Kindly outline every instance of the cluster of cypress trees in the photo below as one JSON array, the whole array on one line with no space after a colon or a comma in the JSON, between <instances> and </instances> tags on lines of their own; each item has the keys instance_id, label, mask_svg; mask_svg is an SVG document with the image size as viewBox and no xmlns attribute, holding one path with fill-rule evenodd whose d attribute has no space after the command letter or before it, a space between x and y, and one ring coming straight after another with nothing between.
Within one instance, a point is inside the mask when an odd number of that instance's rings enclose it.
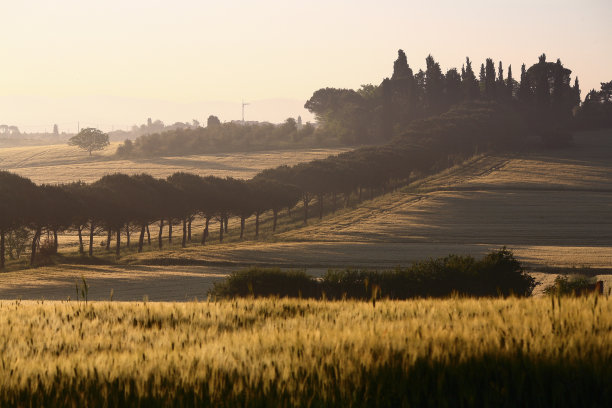
<instances>
[{"instance_id":1,"label":"cluster of cypress trees","mask_svg":"<svg viewBox=\"0 0 612 408\"><path fill-rule=\"evenodd\" d=\"M578 79L571 85L571 70L565 68L559 59L554 63L547 62L545 53L541 55L537 63L528 68L523 63L519 81L514 79L512 66L508 66L506 75L501 60L497 64L490 58L481 64L478 77L475 72L471 60L467 58L461 69L451 68L444 73L438 63L430 54L426 59L426 69L415 72L410 68L404 51L398 50L398 59L394 62L392 77L384 79L379 86L365 85L359 90L324 88L316 91L304 106L315 114L322 125L321 131L338 134L348 143L370 143L382 140L389 140L403 132L415 120L437 115L460 103L475 101L494 101L511 107L525 118L534 131L545 131L567 127L572 121L574 109L580 105L580 91Z\"/></svg>"}]
</instances>

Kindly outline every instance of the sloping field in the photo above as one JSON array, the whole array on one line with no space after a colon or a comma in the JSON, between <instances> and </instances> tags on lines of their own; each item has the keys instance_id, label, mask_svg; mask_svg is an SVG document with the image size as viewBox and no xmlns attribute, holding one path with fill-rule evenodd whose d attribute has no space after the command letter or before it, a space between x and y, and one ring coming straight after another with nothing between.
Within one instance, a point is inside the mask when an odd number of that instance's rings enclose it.
<instances>
[{"instance_id":1,"label":"sloping field","mask_svg":"<svg viewBox=\"0 0 612 408\"><path fill-rule=\"evenodd\" d=\"M349 149L307 149L288 151L267 151L263 152L202 155L133 160L113 160L111 156L115 151L118 143L113 143L109 148L90 157L83 151L75 147L63 145L5 148L0 150L0 170L10 171L29 178L36 183L60 183L76 181L93 182L105 175L120 172L130 174L147 173L157 177L166 177L177 171L184 171L204 176L211 175L223 177L250 178L260 171L266 168L324 158Z\"/></svg>"},{"instance_id":2,"label":"sloping field","mask_svg":"<svg viewBox=\"0 0 612 408\"><path fill-rule=\"evenodd\" d=\"M178 300L203 296L213 283L232 270L253 264L303 268L317 274L329 267L393 267L429 257L440 257L452 253L478 256L505 245L531 269L587 267L610 287L612 267L612 131L586 133L576 136L574 148L525 154L480 157L465 164L419 181L401 190L324 217L322 221L312 218L308 226L277 234L269 241L250 241L200 246L126 256L122 261L130 266L97 267L74 265L7 273L0 284L0 298L44 298L64 299L75 294L74 283L82 273L91 284L94 298L108 299L111 288L122 299L140 299L147 294L151 300ZM228 157L217 161L245 165L245 159ZM555 276L537 273L538 280L551 283Z\"/></svg>"}]
</instances>

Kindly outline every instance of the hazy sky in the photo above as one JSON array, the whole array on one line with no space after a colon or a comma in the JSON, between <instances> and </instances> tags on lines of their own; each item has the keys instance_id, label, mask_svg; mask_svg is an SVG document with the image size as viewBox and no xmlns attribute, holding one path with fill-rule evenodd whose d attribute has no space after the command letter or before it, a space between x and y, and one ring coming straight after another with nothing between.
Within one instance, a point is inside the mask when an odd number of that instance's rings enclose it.
<instances>
[{"instance_id":1,"label":"hazy sky","mask_svg":"<svg viewBox=\"0 0 612 408\"><path fill-rule=\"evenodd\" d=\"M258 1L53 0L21 1L1 0L0 47L3 56L0 78L0 123L15 125L26 131L51 130L53 123L60 123L60 130L74 130L77 121L107 129L145 122L150 115L167 123L197 119L203 122L209 114L217 114L223 120L239 119L241 98L253 103L246 110L247 119L279 122L290 115L311 118L301 107L314 91L325 86L355 88L366 83L377 84L390 73L399 48L405 51L412 69L424 68L424 59L430 52L444 69L460 67L467 55L479 66L487 56L511 65L517 78L521 62L531 66L544 51L552 62L558 58L579 77L584 96L590 88L599 88L599 82L612 80L612 1L608 0L429 1L360 0Z\"/></svg>"}]
</instances>

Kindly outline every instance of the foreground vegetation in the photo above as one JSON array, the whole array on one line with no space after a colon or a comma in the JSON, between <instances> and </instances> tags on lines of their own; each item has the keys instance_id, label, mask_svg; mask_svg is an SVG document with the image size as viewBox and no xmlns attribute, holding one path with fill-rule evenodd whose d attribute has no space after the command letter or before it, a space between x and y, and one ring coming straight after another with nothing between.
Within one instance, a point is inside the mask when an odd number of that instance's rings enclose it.
<instances>
[{"instance_id":1,"label":"foreground vegetation","mask_svg":"<svg viewBox=\"0 0 612 408\"><path fill-rule=\"evenodd\" d=\"M585 298L497 299L478 300L454 298L445 300L383 301L373 304L356 301L336 302L276 299L191 303L32 302L0 302L0 335L2 339L0 405L5 406L419 406L609 406L612 401L612 298L606 297Z\"/></svg>"}]
</instances>

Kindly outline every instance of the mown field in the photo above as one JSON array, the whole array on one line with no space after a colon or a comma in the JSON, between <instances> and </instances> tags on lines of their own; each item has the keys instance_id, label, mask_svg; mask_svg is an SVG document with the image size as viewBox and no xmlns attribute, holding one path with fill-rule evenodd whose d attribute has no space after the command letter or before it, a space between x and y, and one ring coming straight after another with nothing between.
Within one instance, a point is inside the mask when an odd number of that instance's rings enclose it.
<instances>
[{"instance_id":1,"label":"mown field","mask_svg":"<svg viewBox=\"0 0 612 408\"><path fill-rule=\"evenodd\" d=\"M351 197L352 205L318 220L314 203L308 226L302 226L301 207L294 209L290 216L283 212L277 233L272 235L270 214L263 215L260 238L255 242L253 219L247 220L245 241L238 238L238 219L233 216L223 244L217 244L218 225L215 221L210 226L211 235L205 247L198 244L202 228L201 219L194 223L194 243L184 249L180 248L181 227L175 225L173 246L164 241L164 251L148 250L141 255L127 250L118 261L105 254L100 245L105 236L95 237L99 255L117 265L87 265L88 259L71 258L66 264L5 273L0 284L0 298L49 299L65 299L73 293L73 283L82 273L91 283L96 299L107 299L110 289L128 288L121 300L137 300L146 295L155 300L178 300L204 296L214 283L233 270L251 265L280 266L286 268L304 268L315 275L329 268L348 267L391 268L418 260L455 254L479 256L506 245L524 265L546 284L552 283L555 275L541 272L566 272L587 268L586 272L603 280L610 288L612 267L612 133L608 131L578 133L572 148L500 155L479 156L443 172L416 181L403 189L369 200L367 193L359 204L355 194ZM75 255L76 235L60 237L60 252ZM231 162L233 156L219 156L203 162L198 174L207 174L206 166ZM263 160L250 170L281 163L280 155L267 163L263 152L252 155ZM57 164L55 174L72 171L69 164ZM33 166L21 168L45 178L47 174ZM152 225L153 250L156 246L156 228ZM76 162L83 162L83 153L77 151ZM159 176L182 168L160 170ZM239 158L233 162L235 167L247 162Z\"/></svg>"},{"instance_id":2,"label":"mown field","mask_svg":"<svg viewBox=\"0 0 612 408\"><path fill-rule=\"evenodd\" d=\"M0 332L2 347L0 373L0 405L5 406L424 406L610 406L612 398L612 297L583 298L497 299L465 299L398 301L363 302L349 301L332 302L278 299L189 302L185 303L57 302L0 301Z\"/></svg>"},{"instance_id":3,"label":"mown field","mask_svg":"<svg viewBox=\"0 0 612 408\"><path fill-rule=\"evenodd\" d=\"M0 150L0 169L13 172L29 178L36 183L66 183L76 181L92 182L105 175L119 172L129 174L148 173L155 177L166 177L177 171L183 171L205 176L210 175L222 177L250 178L260 171L266 168L324 158L332 154L336 154L347 149L307 149L270 151L250 153L240 153L157 158L153 160L114 160L112 156L119 143L112 143L105 151L95 153L92 157L76 147L65 145L58 145L4 148Z\"/></svg>"}]
</instances>

